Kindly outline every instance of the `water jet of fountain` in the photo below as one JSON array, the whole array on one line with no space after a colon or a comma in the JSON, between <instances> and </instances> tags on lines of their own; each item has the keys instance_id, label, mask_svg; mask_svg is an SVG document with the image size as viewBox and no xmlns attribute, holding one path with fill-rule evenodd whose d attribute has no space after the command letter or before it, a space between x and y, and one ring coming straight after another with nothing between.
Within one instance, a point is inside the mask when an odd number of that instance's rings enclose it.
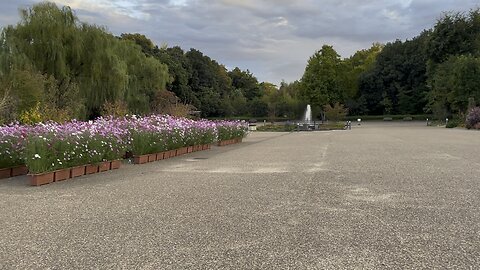
<instances>
[{"instance_id":1,"label":"water jet of fountain","mask_svg":"<svg viewBox=\"0 0 480 270\"><path fill-rule=\"evenodd\" d=\"M303 118L304 123L308 123L307 124L312 122L312 115L311 106L312 105L308 104L305 112L304 119Z\"/></svg>"}]
</instances>

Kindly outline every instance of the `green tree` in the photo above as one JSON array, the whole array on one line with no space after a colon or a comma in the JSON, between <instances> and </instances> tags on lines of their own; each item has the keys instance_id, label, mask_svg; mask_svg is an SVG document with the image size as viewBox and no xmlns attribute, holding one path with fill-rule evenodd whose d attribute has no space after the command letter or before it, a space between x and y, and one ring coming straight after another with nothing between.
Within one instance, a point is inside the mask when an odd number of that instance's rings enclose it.
<instances>
[{"instance_id":1,"label":"green tree","mask_svg":"<svg viewBox=\"0 0 480 270\"><path fill-rule=\"evenodd\" d=\"M337 122L341 120L347 115L348 111L343 105L337 102L332 106L328 104L324 106L325 117L330 121Z\"/></svg>"},{"instance_id":2,"label":"green tree","mask_svg":"<svg viewBox=\"0 0 480 270\"><path fill-rule=\"evenodd\" d=\"M398 40L392 43L387 43L380 53L378 53L374 66L360 75L359 80L359 88L361 96L365 99L367 108L371 114L383 114L386 110L394 114L415 114L422 113L427 101L426 96L428 91L427 82L425 46L429 36L429 32L423 32L419 37L403 42Z\"/></svg>"},{"instance_id":3,"label":"green tree","mask_svg":"<svg viewBox=\"0 0 480 270\"><path fill-rule=\"evenodd\" d=\"M148 56L154 56L154 55L158 49L158 47L154 45L154 43L144 35L143 34L135 33L122 33L120 37L124 40L128 40L133 41L133 42L141 47L143 53Z\"/></svg>"},{"instance_id":4,"label":"green tree","mask_svg":"<svg viewBox=\"0 0 480 270\"><path fill-rule=\"evenodd\" d=\"M232 85L235 89L239 89L247 100L251 100L261 96L261 94L258 80L249 70L243 71L237 67L228 73L232 81Z\"/></svg>"},{"instance_id":5,"label":"green tree","mask_svg":"<svg viewBox=\"0 0 480 270\"><path fill-rule=\"evenodd\" d=\"M432 110L442 112L444 111L456 114L464 114L468 108L469 103L469 99L480 100L480 58L472 56L462 55L460 56L452 56L446 61L438 66L432 80L432 91L430 95L430 106Z\"/></svg>"},{"instance_id":6,"label":"green tree","mask_svg":"<svg viewBox=\"0 0 480 270\"><path fill-rule=\"evenodd\" d=\"M9 70L15 70L16 74L41 74L47 87L35 87L35 96L42 95L44 106L61 111L70 110L71 117L84 118L92 118L99 116L103 104L126 100L132 112L146 113L151 111L151 104L156 92L165 89L165 84L168 78L167 67L155 59L146 57L139 46L129 39L120 39L110 34L104 28L80 22L69 7L58 8L54 3L44 2L21 11L21 21L15 26L8 26L2 32L2 50L7 53L0 57L6 64ZM14 84L13 92L17 91L21 84ZM4 72L2 76L4 81L8 74Z\"/></svg>"},{"instance_id":7,"label":"green tree","mask_svg":"<svg viewBox=\"0 0 480 270\"><path fill-rule=\"evenodd\" d=\"M279 93L277 86L271 83L266 82L262 82L260 85L260 90L263 94L262 99L268 107L268 116L272 119L274 119L278 114Z\"/></svg>"},{"instance_id":8,"label":"green tree","mask_svg":"<svg viewBox=\"0 0 480 270\"><path fill-rule=\"evenodd\" d=\"M360 75L370 71L374 68L378 54L381 53L384 46L378 43L374 43L371 48L357 51L353 56L344 60L344 73L341 81L342 89L344 89L344 102L349 110L349 113L353 115L360 115L364 114L368 111L366 105L366 100L365 96L362 96L360 92Z\"/></svg>"},{"instance_id":9,"label":"green tree","mask_svg":"<svg viewBox=\"0 0 480 270\"><path fill-rule=\"evenodd\" d=\"M342 62L338 53L334 50L332 46L324 45L321 50L317 51L314 55L310 57L301 81L303 89L303 94L308 102L313 105L321 107L328 103L342 101L344 95L341 88L340 80L340 76L342 68Z\"/></svg>"}]
</instances>

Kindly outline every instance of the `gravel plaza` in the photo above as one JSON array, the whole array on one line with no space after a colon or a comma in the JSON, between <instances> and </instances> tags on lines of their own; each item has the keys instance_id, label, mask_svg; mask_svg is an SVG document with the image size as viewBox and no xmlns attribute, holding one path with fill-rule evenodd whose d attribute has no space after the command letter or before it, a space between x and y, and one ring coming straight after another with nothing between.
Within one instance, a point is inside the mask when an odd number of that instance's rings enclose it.
<instances>
[{"instance_id":1,"label":"gravel plaza","mask_svg":"<svg viewBox=\"0 0 480 270\"><path fill-rule=\"evenodd\" d=\"M367 122L346 131L275 133L252 132L242 143L195 153L167 160L140 165L125 164L121 169L38 187L29 187L25 176L0 180L0 269L353 269L424 269L441 268L472 269L480 266L480 133L475 131L426 127L424 123L383 123Z\"/></svg>"}]
</instances>

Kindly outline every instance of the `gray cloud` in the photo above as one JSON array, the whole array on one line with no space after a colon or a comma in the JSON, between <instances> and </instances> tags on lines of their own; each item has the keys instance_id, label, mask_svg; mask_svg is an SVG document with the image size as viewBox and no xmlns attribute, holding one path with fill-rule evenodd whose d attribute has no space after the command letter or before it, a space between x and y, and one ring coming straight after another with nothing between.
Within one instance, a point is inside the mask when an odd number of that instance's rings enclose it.
<instances>
[{"instance_id":1,"label":"gray cloud","mask_svg":"<svg viewBox=\"0 0 480 270\"><path fill-rule=\"evenodd\" d=\"M122 0L55 0L59 4L70 5L82 21L106 26L112 33L138 32L146 35L158 44L179 45L185 49L196 48L230 68L237 66L252 71L260 80L278 83L282 80L291 81L301 78L308 58L324 44L330 44L344 57L348 57L357 50L367 48L374 42L384 42L415 37L424 29L431 28L444 11L467 11L478 6L478 0L392 0L386 1L372 0L234 0ZM15 24L19 17L14 15L18 7L23 7L37 1L29 0L15 0L0 3L0 25Z\"/></svg>"}]
</instances>

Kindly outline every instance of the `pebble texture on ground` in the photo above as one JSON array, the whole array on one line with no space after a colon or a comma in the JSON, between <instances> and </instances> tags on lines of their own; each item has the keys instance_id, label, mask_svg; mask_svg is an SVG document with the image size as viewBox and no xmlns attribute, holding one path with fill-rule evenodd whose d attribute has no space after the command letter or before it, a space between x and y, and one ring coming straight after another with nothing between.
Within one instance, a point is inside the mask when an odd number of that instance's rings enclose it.
<instances>
[{"instance_id":1,"label":"pebble texture on ground","mask_svg":"<svg viewBox=\"0 0 480 270\"><path fill-rule=\"evenodd\" d=\"M242 144L220 147L146 165L124 165L122 169L38 187L27 186L25 176L0 181L0 269L302 269L472 269L480 266L480 133L466 130L425 127L420 124L386 123L365 123L348 131L288 133L252 133Z\"/></svg>"}]
</instances>

